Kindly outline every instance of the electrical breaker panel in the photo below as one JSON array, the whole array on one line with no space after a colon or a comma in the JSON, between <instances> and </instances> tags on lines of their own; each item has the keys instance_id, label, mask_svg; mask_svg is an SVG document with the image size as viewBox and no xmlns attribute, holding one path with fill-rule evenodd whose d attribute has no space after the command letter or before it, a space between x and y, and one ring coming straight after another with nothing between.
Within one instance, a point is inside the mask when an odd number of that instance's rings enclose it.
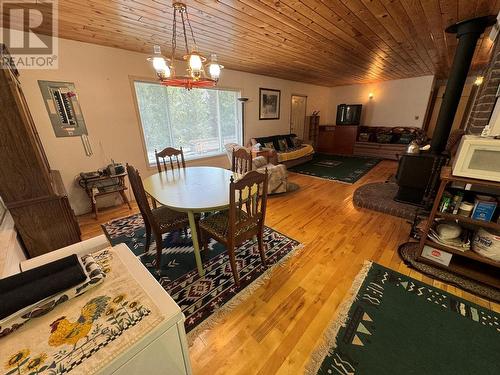
<instances>
[{"instance_id":1,"label":"electrical breaker panel","mask_svg":"<svg viewBox=\"0 0 500 375\"><path fill-rule=\"evenodd\" d=\"M84 120L78 100L74 83L68 82L63 82L43 81L39 80L38 82L42 93L43 99L51 121L56 137L68 137L88 135Z\"/></svg>"}]
</instances>

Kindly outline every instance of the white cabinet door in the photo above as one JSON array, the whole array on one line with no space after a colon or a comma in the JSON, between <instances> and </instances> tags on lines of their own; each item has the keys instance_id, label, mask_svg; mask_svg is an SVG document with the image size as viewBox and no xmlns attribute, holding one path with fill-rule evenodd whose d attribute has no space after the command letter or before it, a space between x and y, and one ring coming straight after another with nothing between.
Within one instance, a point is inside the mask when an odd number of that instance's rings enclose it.
<instances>
[{"instance_id":1,"label":"white cabinet door","mask_svg":"<svg viewBox=\"0 0 500 375\"><path fill-rule=\"evenodd\" d=\"M190 374L190 371L186 368L184 354L181 344L181 339L178 331L174 325L162 335L133 357L126 363L113 373L113 375L120 375L143 374L153 375L157 374L180 375Z\"/></svg>"}]
</instances>

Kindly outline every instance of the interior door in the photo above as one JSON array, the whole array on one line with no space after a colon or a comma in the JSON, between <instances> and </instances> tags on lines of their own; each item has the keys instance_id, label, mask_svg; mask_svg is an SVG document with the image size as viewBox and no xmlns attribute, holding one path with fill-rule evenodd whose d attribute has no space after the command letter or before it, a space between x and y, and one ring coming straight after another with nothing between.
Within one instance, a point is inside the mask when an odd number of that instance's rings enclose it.
<instances>
[{"instance_id":1,"label":"interior door","mask_svg":"<svg viewBox=\"0 0 500 375\"><path fill-rule=\"evenodd\" d=\"M304 139L304 132L306 117L306 113L307 97L298 95L292 95L291 100L291 105L290 128L290 133L296 134L300 139Z\"/></svg>"}]
</instances>

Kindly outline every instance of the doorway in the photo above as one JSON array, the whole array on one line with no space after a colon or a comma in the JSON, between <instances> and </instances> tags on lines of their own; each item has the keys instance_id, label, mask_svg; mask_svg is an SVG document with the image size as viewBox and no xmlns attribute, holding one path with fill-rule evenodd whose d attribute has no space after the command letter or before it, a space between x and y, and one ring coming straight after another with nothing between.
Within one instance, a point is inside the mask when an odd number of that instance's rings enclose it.
<instances>
[{"instance_id":1,"label":"doorway","mask_svg":"<svg viewBox=\"0 0 500 375\"><path fill-rule=\"evenodd\" d=\"M291 104L290 127L290 134L296 134L299 139L304 139L304 132L306 117L307 96L297 95L291 95Z\"/></svg>"}]
</instances>

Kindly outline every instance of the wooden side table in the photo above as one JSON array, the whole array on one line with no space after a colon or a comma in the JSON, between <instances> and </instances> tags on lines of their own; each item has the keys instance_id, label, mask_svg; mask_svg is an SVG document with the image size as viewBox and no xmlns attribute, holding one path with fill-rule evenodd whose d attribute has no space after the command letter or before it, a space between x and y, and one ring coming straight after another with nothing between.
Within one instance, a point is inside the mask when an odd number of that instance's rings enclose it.
<instances>
[{"instance_id":1,"label":"wooden side table","mask_svg":"<svg viewBox=\"0 0 500 375\"><path fill-rule=\"evenodd\" d=\"M80 177L78 181L79 185L85 190L91 202L92 210L97 220L98 216L97 198L101 196L117 193L122 197L124 203L126 203L131 210L131 206L125 192L127 188L125 184L125 179L126 173L113 175L102 175L97 177L85 178Z\"/></svg>"},{"instance_id":2,"label":"wooden side table","mask_svg":"<svg viewBox=\"0 0 500 375\"><path fill-rule=\"evenodd\" d=\"M252 149L252 157L255 158L259 156L262 156L266 158L267 163L269 163L273 161L273 157L275 153L274 151L269 149L257 150Z\"/></svg>"}]
</instances>

